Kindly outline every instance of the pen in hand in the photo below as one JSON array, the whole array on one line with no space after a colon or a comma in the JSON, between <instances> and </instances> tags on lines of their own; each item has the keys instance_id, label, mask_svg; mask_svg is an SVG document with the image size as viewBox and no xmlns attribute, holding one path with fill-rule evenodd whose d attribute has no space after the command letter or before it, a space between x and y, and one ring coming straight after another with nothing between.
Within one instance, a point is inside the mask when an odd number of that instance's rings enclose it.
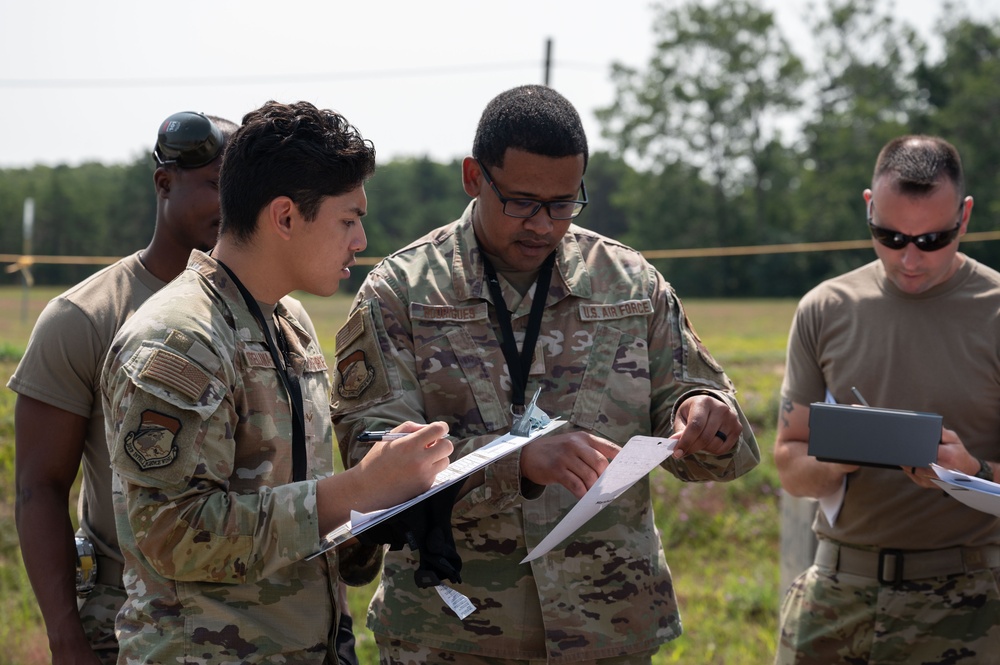
<instances>
[{"instance_id":1,"label":"pen in hand","mask_svg":"<svg viewBox=\"0 0 1000 665\"><path fill-rule=\"evenodd\" d=\"M397 439L406 436L411 433L400 432L396 433L386 430L380 431L363 431L356 439L361 442L371 442L391 440Z\"/></svg>"}]
</instances>

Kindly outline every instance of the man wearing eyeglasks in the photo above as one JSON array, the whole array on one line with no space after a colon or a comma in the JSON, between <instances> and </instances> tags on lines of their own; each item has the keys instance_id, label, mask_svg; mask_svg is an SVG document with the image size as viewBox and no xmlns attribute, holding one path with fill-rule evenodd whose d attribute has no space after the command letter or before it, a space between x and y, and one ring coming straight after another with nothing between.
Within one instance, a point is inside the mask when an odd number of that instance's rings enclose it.
<instances>
[{"instance_id":1,"label":"man wearing eyeglasks","mask_svg":"<svg viewBox=\"0 0 1000 665\"><path fill-rule=\"evenodd\" d=\"M140 304L182 271L192 249L209 249L214 245L219 225L218 179L223 146L236 124L224 119L191 112L171 114L160 126L153 154L157 166L152 177L158 203L153 237L147 247L106 268L52 300L39 317L23 357L7 386L18 393L15 409L17 524L23 559L45 621L53 663L115 663L119 648L114 633L115 615L125 597L122 581L122 564L111 501L111 478L98 385L101 365L116 331ZM68 512L69 494L82 462L83 471L76 545Z\"/></svg>"},{"instance_id":2,"label":"man wearing eyeglasks","mask_svg":"<svg viewBox=\"0 0 1000 665\"><path fill-rule=\"evenodd\" d=\"M818 285L801 300L791 329L774 454L784 489L792 495L825 499L832 509L819 511L813 527L820 541L814 564L793 583L783 603L777 664L813 664L839 662L918 663L1000 663L1000 518L965 506L933 485L931 468L890 469L820 461L807 455L809 405L829 395L838 402L854 404L853 388L872 406L942 414L944 422L936 463L993 482L1000 454L1000 274L959 252L959 237L967 231L974 200L966 195L960 156L954 147L936 136L903 136L888 143L878 155L871 186L863 194L877 261Z\"/></svg>"},{"instance_id":3,"label":"man wearing eyeglasks","mask_svg":"<svg viewBox=\"0 0 1000 665\"><path fill-rule=\"evenodd\" d=\"M680 436L679 450L661 465L683 481L730 480L751 470L760 460L756 442L735 398L731 382L695 335L671 286L637 252L574 223L586 207L587 142L579 116L568 100L548 87L528 85L503 92L488 104L479 122L472 153L461 165L464 190L473 198L462 217L393 254L372 271L357 296L350 319L338 336L334 421L342 451L351 466L365 461L368 447L357 438L363 429L440 419L447 422L459 457L505 435L532 395L541 388L537 404L548 414L568 421L562 428L493 464L463 488L469 492L443 514L464 565L456 588L478 607L465 621L446 610L434 590L416 586L414 553L390 551L368 618L384 663L649 663L655 650L682 632L676 598L653 517L648 478L640 480L555 550L525 565L519 562L569 511L632 435ZM363 363L368 383L349 382L345 372Z\"/></svg>"}]
</instances>

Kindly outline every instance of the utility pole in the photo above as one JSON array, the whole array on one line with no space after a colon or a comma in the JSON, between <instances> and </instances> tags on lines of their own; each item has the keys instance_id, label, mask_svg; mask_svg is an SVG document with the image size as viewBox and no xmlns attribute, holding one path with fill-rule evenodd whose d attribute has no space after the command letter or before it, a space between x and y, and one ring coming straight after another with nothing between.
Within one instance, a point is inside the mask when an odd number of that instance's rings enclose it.
<instances>
[{"instance_id":1,"label":"utility pole","mask_svg":"<svg viewBox=\"0 0 1000 665\"><path fill-rule=\"evenodd\" d=\"M25 257L31 256L32 251L32 242L34 219L34 202L33 198L26 198L24 202L23 213L23 248L22 252ZM28 308L30 297L30 289L33 283L33 277L30 270L30 262L20 267L24 283L21 313L21 317L22 323L26 323L28 318Z\"/></svg>"},{"instance_id":2,"label":"utility pole","mask_svg":"<svg viewBox=\"0 0 1000 665\"><path fill-rule=\"evenodd\" d=\"M546 41L544 65L543 77L544 85L546 86L550 86L550 81L552 49L552 38L547 38Z\"/></svg>"}]
</instances>

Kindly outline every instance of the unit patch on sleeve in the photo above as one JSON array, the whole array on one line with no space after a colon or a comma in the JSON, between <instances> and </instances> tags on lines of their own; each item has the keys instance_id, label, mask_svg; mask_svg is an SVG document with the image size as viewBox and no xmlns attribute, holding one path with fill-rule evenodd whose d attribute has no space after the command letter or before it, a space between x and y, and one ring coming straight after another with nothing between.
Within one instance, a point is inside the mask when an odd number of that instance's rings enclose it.
<instances>
[{"instance_id":1,"label":"unit patch on sleeve","mask_svg":"<svg viewBox=\"0 0 1000 665\"><path fill-rule=\"evenodd\" d=\"M369 365L364 351L359 349L340 360L337 364L337 369L340 375L341 379L336 388L339 395L346 399L357 399L373 381L376 371Z\"/></svg>"},{"instance_id":2,"label":"unit patch on sleeve","mask_svg":"<svg viewBox=\"0 0 1000 665\"><path fill-rule=\"evenodd\" d=\"M182 423L176 418L151 410L144 410L137 429L128 433L124 440L124 448L128 455L143 470L168 466L176 459L178 452L175 440Z\"/></svg>"}]
</instances>

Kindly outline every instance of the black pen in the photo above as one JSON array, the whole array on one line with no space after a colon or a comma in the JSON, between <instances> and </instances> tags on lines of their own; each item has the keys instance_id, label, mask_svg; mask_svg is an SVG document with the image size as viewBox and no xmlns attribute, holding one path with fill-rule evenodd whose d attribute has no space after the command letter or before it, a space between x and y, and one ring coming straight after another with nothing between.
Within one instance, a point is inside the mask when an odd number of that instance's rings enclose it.
<instances>
[{"instance_id":1,"label":"black pen","mask_svg":"<svg viewBox=\"0 0 1000 665\"><path fill-rule=\"evenodd\" d=\"M380 431L363 431L356 439L361 442L371 442L389 440L400 438L411 433L394 433L388 430L384 430Z\"/></svg>"}]
</instances>

